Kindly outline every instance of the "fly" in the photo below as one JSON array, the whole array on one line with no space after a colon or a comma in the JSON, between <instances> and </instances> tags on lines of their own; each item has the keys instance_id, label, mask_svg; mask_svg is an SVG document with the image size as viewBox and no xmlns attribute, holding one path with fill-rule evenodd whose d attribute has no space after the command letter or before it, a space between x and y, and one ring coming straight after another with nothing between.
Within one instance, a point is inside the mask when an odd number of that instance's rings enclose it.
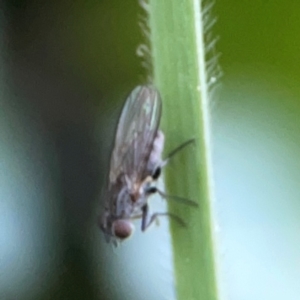
<instances>
[{"instance_id":1,"label":"fly","mask_svg":"<svg viewBox=\"0 0 300 300\"><path fill-rule=\"evenodd\" d=\"M149 214L148 197L156 192L164 198L168 197L186 202L197 207L196 203L190 200L175 196L169 196L155 187L154 183L160 176L162 168L166 165L171 157L194 140L189 140L184 143L171 152L166 159L162 159L162 154L164 147L164 134L159 128L162 109L162 102L158 91L153 86L145 85L136 87L127 98L120 116L115 137L114 147L111 156L108 184L105 196L106 203L104 212L99 220L99 225L105 236L108 241L113 240L114 242L121 241L129 237L134 230L133 219L141 219L141 230L144 231L160 216L169 216L184 224L182 220L177 216L166 212Z\"/></svg>"}]
</instances>

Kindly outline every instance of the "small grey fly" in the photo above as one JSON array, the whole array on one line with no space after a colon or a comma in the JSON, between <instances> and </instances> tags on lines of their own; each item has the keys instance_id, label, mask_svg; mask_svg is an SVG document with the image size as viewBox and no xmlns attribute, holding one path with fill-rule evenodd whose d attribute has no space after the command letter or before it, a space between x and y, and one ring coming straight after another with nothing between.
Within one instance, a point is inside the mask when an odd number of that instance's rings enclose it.
<instances>
[{"instance_id":1,"label":"small grey fly","mask_svg":"<svg viewBox=\"0 0 300 300\"><path fill-rule=\"evenodd\" d=\"M192 205L197 205L193 201L174 196L168 196L153 185L160 175L162 169L173 155L193 141L189 140L171 152L166 159L162 159L162 154L164 146L164 134L159 129L159 125L161 117L162 105L161 99L158 91L152 86L145 85L136 87L127 98L118 123L113 151L111 157L108 185L105 195L106 204L104 213L99 219L99 225L105 235L107 241L113 240L114 242L121 241L129 237L132 233L134 228L132 222L135 219L141 219L141 230L144 231L160 216L166 215L175 219L180 223L184 223L181 219L175 215L166 212L149 214L148 200L149 196L155 193L159 194L164 198L168 197L182 201Z\"/></svg>"}]
</instances>

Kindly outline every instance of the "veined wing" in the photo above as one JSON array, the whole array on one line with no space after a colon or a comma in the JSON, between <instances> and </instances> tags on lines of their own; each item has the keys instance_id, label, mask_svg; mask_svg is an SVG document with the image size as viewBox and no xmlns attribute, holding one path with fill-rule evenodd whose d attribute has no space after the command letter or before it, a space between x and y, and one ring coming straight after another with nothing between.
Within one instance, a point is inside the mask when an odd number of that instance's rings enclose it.
<instances>
[{"instance_id":1,"label":"veined wing","mask_svg":"<svg viewBox=\"0 0 300 300\"><path fill-rule=\"evenodd\" d=\"M162 105L160 96L157 90L151 86L137 86L131 93L126 100L118 123L113 152L111 157L111 161L109 178L111 183L115 182L121 173L126 174L130 178L134 178L135 181L141 180L146 168L150 153L152 149L154 139L156 135L160 122Z\"/></svg>"}]
</instances>

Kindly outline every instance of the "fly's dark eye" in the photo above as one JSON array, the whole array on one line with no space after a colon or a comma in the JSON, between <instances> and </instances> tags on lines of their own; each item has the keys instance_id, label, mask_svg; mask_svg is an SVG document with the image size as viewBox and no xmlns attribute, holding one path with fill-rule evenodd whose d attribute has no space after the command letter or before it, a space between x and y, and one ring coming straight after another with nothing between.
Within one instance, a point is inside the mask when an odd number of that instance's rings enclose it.
<instances>
[{"instance_id":1,"label":"fly's dark eye","mask_svg":"<svg viewBox=\"0 0 300 300\"><path fill-rule=\"evenodd\" d=\"M154 180L158 179L161 173L161 167L157 167L154 172L152 176L152 177Z\"/></svg>"}]
</instances>

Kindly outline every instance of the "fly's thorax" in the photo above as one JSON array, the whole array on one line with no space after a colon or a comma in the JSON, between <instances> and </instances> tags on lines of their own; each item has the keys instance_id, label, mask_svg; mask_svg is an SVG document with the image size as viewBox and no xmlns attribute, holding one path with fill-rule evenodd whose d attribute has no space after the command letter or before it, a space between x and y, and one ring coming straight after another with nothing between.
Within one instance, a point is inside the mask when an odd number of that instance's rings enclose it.
<instances>
[{"instance_id":1,"label":"fly's thorax","mask_svg":"<svg viewBox=\"0 0 300 300\"><path fill-rule=\"evenodd\" d=\"M107 202L107 208L112 218L125 218L130 216L131 209L130 206L131 206L130 191L128 185L127 179L125 174L120 174L116 181L112 183L110 183L109 189L107 195L106 204Z\"/></svg>"},{"instance_id":2,"label":"fly's thorax","mask_svg":"<svg viewBox=\"0 0 300 300\"><path fill-rule=\"evenodd\" d=\"M148 194L147 191L151 185L153 181L153 180L152 176L147 176L143 181L135 184L134 187L130 193L130 195L132 202L136 208L142 208L140 207L147 203Z\"/></svg>"}]
</instances>

